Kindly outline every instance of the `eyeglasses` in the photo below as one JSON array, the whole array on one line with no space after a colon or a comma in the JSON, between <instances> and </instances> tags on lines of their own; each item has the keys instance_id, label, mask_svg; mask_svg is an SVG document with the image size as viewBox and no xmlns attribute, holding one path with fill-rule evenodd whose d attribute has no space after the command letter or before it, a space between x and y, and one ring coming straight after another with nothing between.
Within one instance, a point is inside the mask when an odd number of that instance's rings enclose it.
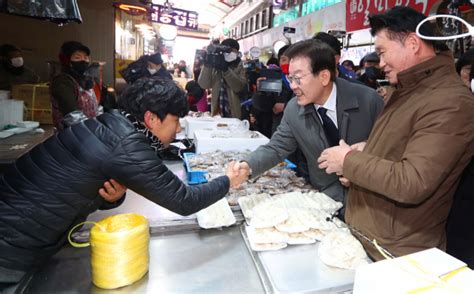
<instances>
[{"instance_id":1,"label":"eyeglasses","mask_svg":"<svg viewBox=\"0 0 474 294\"><path fill-rule=\"evenodd\" d=\"M301 79L313 73L310 73L312 72L308 73L299 77L292 76L288 75L286 76L290 84L294 82L298 85L301 85Z\"/></svg>"}]
</instances>

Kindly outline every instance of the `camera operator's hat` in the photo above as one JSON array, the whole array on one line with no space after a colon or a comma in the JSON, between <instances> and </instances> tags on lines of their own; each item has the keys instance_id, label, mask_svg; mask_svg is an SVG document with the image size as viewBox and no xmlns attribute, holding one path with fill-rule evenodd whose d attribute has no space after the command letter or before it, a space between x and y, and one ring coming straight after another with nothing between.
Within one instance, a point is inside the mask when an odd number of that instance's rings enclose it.
<instances>
[{"instance_id":1,"label":"camera operator's hat","mask_svg":"<svg viewBox=\"0 0 474 294\"><path fill-rule=\"evenodd\" d=\"M158 52L153 54L148 57L148 61L158 65L161 64L163 64L163 60L160 53Z\"/></svg>"},{"instance_id":2,"label":"camera operator's hat","mask_svg":"<svg viewBox=\"0 0 474 294\"><path fill-rule=\"evenodd\" d=\"M239 44L235 39L229 38L224 40L220 43L223 45L228 46L234 49L238 50L240 49L240 45Z\"/></svg>"}]
</instances>

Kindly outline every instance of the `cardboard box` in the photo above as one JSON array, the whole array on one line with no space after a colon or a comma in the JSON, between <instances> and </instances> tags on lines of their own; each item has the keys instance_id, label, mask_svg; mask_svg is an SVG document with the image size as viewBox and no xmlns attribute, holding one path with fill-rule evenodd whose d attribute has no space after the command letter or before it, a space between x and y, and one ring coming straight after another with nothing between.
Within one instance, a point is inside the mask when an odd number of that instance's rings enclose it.
<instances>
[{"instance_id":1,"label":"cardboard box","mask_svg":"<svg viewBox=\"0 0 474 294\"><path fill-rule=\"evenodd\" d=\"M12 92L11 96L15 99L24 101L25 112L24 119L26 120L37 121L43 124L52 124L52 113L50 97L49 86L45 84L22 84L20 85L14 85L12 88Z\"/></svg>"},{"instance_id":2,"label":"cardboard box","mask_svg":"<svg viewBox=\"0 0 474 294\"><path fill-rule=\"evenodd\" d=\"M25 119L27 120L40 122L38 123L42 124L53 124L52 117L52 110L48 110L34 109L34 110L26 108L25 111Z\"/></svg>"},{"instance_id":3,"label":"cardboard box","mask_svg":"<svg viewBox=\"0 0 474 294\"><path fill-rule=\"evenodd\" d=\"M224 151L247 151L245 150L253 151L260 146L268 143L269 139L262 134L256 131L233 132L225 131L213 131L199 130L194 132L194 140L196 148L196 153L210 152L219 150Z\"/></svg>"},{"instance_id":4,"label":"cardboard box","mask_svg":"<svg viewBox=\"0 0 474 294\"><path fill-rule=\"evenodd\" d=\"M387 259L357 268L355 278L353 293L356 294L379 293L410 293L414 294L421 293L425 294L434 293L473 293L474 287L474 271L468 268L465 263L436 248L432 248L422 251L393 259Z\"/></svg>"}]
</instances>

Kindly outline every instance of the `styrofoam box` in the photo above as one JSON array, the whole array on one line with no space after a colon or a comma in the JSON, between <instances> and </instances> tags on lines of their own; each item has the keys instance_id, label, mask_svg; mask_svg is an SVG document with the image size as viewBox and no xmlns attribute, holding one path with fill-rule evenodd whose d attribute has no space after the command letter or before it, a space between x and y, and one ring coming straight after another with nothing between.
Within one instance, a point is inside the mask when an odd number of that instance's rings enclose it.
<instances>
[{"instance_id":1,"label":"styrofoam box","mask_svg":"<svg viewBox=\"0 0 474 294\"><path fill-rule=\"evenodd\" d=\"M238 119L234 118L207 117L184 117L184 123L185 133L188 138L193 138L195 130L210 130L208 131L216 130L224 128L234 127L235 128L241 125L242 121Z\"/></svg>"},{"instance_id":2,"label":"styrofoam box","mask_svg":"<svg viewBox=\"0 0 474 294\"><path fill-rule=\"evenodd\" d=\"M29 128L31 129L39 127L39 122L35 121L21 121L16 123L17 126L23 128Z\"/></svg>"},{"instance_id":3,"label":"styrofoam box","mask_svg":"<svg viewBox=\"0 0 474 294\"><path fill-rule=\"evenodd\" d=\"M235 132L225 131L218 131L198 130L194 132L194 141L196 148L196 153L210 152L219 150L224 151L244 151L246 150L253 151L259 147L259 146L267 144L269 140L266 136L256 131ZM256 134L256 137L252 138L252 134Z\"/></svg>"}]
</instances>

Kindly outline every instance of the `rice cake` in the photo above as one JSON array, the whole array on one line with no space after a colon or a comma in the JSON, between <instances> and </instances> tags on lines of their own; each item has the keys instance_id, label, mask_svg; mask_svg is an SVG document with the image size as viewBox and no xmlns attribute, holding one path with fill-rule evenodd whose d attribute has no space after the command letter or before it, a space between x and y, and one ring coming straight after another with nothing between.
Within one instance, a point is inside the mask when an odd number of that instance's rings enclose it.
<instances>
[{"instance_id":1,"label":"rice cake","mask_svg":"<svg viewBox=\"0 0 474 294\"><path fill-rule=\"evenodd\" d=\"M268 201L259 204L252 209L252 216L253 216L250 220L249 224L256 228L267 228L276 226L284 222L288 219L288 213L286 208L279 203L274 201Z\"/></svg>"},{"instance_id":2,"label":"rice cake","mask_svg":"<svg viewBox=\"0 0 474 294\"><path fill-rule=\"evenodd\" d=\"M274 228L275 227L269 228L255 228L251 226L245 226L246 231L249 241L253 243L258 243L262 244L271 243L286 243L289 237L287 233L281 232Z\"/></svg>"},{"instance_id":3,"label":"rice cake","mask_svg":"<svg viewBox=\"0 0 474 294\"><path fill-rule=\"evenodd\" d=\"M290 245L292 245L311 244L316 242L315 239L307 237L304 233L289 233L289 238L286 242Z\"/></svg>"},{"instance_id":4,"label":"rice cake","mask_svg":"<svg viewBox=\"0 0 474 294\"><path fill-rule=\"evenodd\" d=\"M350 233L339 231L333 232L326 235L321 242L318 253L321 260L327 265L340 268L353 270L360 266L368 263L368 258L366 253L363 248L362 244Z\"/></svg>"}]
</instances>

